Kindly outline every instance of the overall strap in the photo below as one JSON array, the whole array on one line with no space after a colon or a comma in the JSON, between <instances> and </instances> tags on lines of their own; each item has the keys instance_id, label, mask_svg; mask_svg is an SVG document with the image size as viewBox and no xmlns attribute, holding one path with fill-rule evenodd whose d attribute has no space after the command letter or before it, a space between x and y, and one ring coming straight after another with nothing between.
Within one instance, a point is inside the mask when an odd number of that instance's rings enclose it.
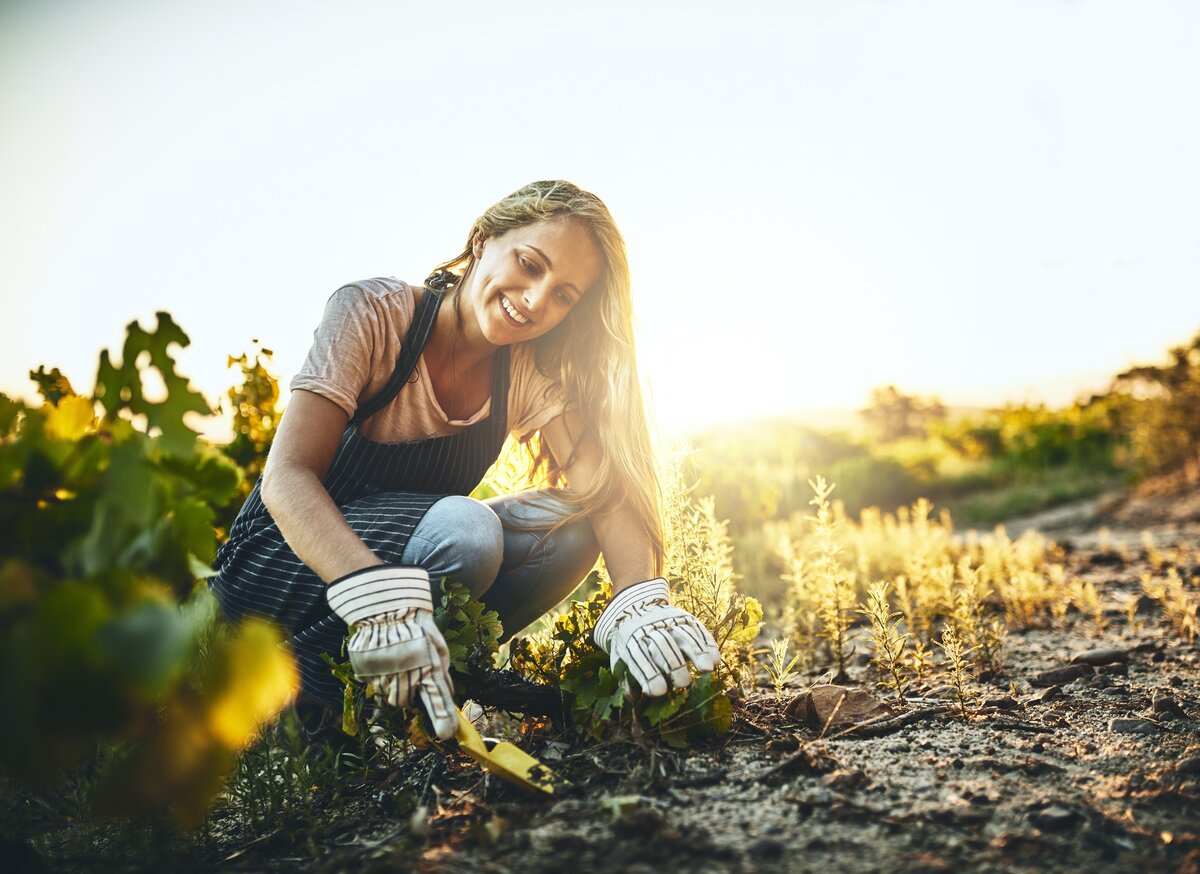
<instances>
[{"instance_id":1,"label":"overall strap","mask_svg":"<svg viewBox=\"0 0 1200 874\"><path fill-rule=\"evenodd\" d=\"M416 306L412 322L406 334L394 369L387 383L377 395L359 406L349 424L357 426L391 402L405 385L416 366L422 351L432 331L443 297L441 292L430 288L426 290Z\"/></svg>"}]
</instances>

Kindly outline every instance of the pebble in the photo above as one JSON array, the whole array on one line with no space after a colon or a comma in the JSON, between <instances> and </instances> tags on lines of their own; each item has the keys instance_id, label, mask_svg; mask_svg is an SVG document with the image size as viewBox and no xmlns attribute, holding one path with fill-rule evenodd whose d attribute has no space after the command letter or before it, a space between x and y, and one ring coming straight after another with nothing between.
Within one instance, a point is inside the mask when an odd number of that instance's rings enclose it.
<instances>
[{"instance_id":1,"label":"pebble","mask_svg":"<svg viewBox=\"0 0 1200 874\"><path fill-rule=\"evenodd\" d=\"M1156 694L1153 700L1153 711L1157 714L1171 718L1180 718L1187 719L1188 715L1181 706L1172 696L1163 694Z\"/></svg>"},{"instance_id":2,"label":"pebble","mask_svg":"<svg viewBox=\"0 0 1200 874\"><path fill-rule=\"evenodd\" d=\"M868 782L867 774L859 768L854 770L837 770L825 776L822 782L828 787L837 791L849 791L860 787Z\"/></svg>"},{"instance_id":3,"label":"pebble","mask_svg":"<svg viewBox=\"0 0 1200 874\"><path fill-rule=\"evenodd\" d=\"M963 805L949 810L948 816L951 820L961 825L978 825L988 822L992 817L992 812L985 807Z\"/></svg>"},{"instance_id":4,"label":"pebble","mask_svg":"<svg viewBox=\"0 0 1200 874\"><path fill-rule=\"evenodd\" d=\"M1091 665L1083 664L1074 664L1048 670L1035 675L1030 680L1032 685L1040 687L1059 685L1075 679L1087 676L1092 676L1096 671Z\"/></svg>"},{"instance_id":5,"label":"pebble","mask_svg":"<svg viewBox=\"0 0 1200 874\"><path fill-rule=\"evenodd\" d=\"M780 858L784 854L785 846L781 841L771 838L763 837L752 843L747 849L747 855L754 859L767 860L772 860Z\"/></svg>"},{"instance_id":6,"label":"pebble","mask_svg":"<svg viewBox=\"0 0 1200 874\"><path fill-rule=\"evenodd\" d=\"M1052 685L1035 694L1030 700L1034 703L1042 703L1063 697L1063 691L1061 686L1056 685Z\"/></svg>"},{"instance_id":7,"label":"pebble","mask_svg":"<svg viewBox=\"0 0 1200 874\"><path fill-rule=\"evenodd\" d=\"M1146 735L1159 733L1160 729L1153 723L1143 719L1133 718L1118 718L1110 719L1108 728L1110 732L1115 733L1141 734Z\"/></svg>"},{"instance_id":8,"label":"pebble","mask_svg":"<svg viewBox=\"0 0 1200 874\"><path fill-rule=\"evenodd\" d=\"M984 701L984 706L1005 710L1013 709L1019 707L1019 701L1010 695L989 698Z\"/></svg>"},{"instance_id":9,"label":"pebble","mask_svg":"<svg viewBox=\"0 0 1200 874\"><path fill-rule=\"evenodd\" d=\"M1048 831L1060 831L1073 826L1079 817L1075 812L1067 808L1056 805L1048 807L1033 813L1030 818L1032 823L1039 828Z\"/></svg>"},{"instance_id":10,"label":"pebble","mask_svg":"<svg viewBox=\"0 0 1200 874\"><path fill-rule=\"evenodd\" d=\"M1158 601L1151 597L1143 594L1139 596L1136 602L1135 615L1142 616L1148 616L1157 613L1160 608Z\"/></svg>"},{"instance_id":11,"label":"pebble","mask_svg":"<svg viewBox=\"0 0 1200 874\"><path fill-rule=\"evenodd\" d=\"M1189 756L1182 759L1177 763L1176 769L1180 774L1200 775L1200 756Z\"/></svg>"},{"instance_id":12,"label":"pebble","mask_svg":"<svg viewBox=\"0 0 1200 874\"><path fill-rule=\"evenodd\" d=\"M1095 666L1101 666L1128 661L1129 655L1126 649L1106 647L1086 651L1077 654L1070 659L1073 664L1081 664Z\"/></svg>"}]
</instances>

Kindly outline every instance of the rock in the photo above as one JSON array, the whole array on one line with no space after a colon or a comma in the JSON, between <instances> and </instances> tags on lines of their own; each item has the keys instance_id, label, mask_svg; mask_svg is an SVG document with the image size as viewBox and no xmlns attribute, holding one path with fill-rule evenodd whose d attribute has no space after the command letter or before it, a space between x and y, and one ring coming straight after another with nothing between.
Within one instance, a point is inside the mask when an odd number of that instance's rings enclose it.
<instances>
[{"instance_id":1,"label":"rock","mask_svg":"<svg viewBox=\"0 0 1200 874\"><path fill-rule=\"evenodd\" d=\"M613 822L612 827L615 832L627 836L635 836L650 837L655 835L663 829L666 823L663 814L651 808L639 808L620 817Z\"/></svg>"},{"instance_id":2,"label":"rock","mask_svg":"<svg viewBox=\"0 0 1200 874\"><path fill-rule=\"evenodd\" d=\"M1091 665L1083 664L1075 664L1052 669L1039 673L1030 679L1031 684L1038 687L1044 687L1063 684L1075 679L1094 675L1095 669Z\"/></svg>"},{"instance_id":3,"label":"rock","mask_svg":"<svg viewBox=\"0 0 1200 874\"><path fill-rule=\"evenodd\" d=\"M863 722L876 718L894 716L899 712L866 691L830 684L816 686L792 699L785 708L785 715L799 719L816 730L827 730Z\"/></svg>"},{"instance_id":4,"label":"rock","mask_svg":"<svg viewBox=\"0 0 1200 874\"><path fill-rule=\"evenodd\" d=\"M762 860L773 860L781 858L786 848L782 842L773 838L763 837L752 843L747 849L746 854L752 858Z\"/></svg>"},{"instance_id":5,"label":"rock","mask_svg":"<svg viewBox=\"0 0 1200 874\"><path fill-rule=\"evenodd\" d=\"M1118 718L1110 719L1108 728L1110 732L1148 735L1160 732L1159 727L1153 723L1143 719L1133 718Z\"/></svg>"},{"instance_id":6,"label":"rock","mask_svg":"<svg viewBox=\"0 0 1200 874\"><path fill-rule=\"evenodd\" d=\"M850 770L840 769L827 775L823 779L823 783L830 789L841 792L851 791L865 785L868 781L867 775L861 769Z\"/></svg>"},{"instance_id":7,"label":"rock","mask_svg":"<svg viewBox=\"0 0 1200 874\"><path fill-rule=\"evenodd\" d=\"M1175 718L1188 719L1188 715L1174 697L1160 693L1156 693L1153 700L1152 708L1155 714L1169 718Z\"/></svg>"},{"instance_id":8,"label":"rock","mask_svg":"<svg viewBox=\"0 0 1200 874\"><path fill-rule=\"evenodd\" d=\"M1004 695L997 697L989 698L984 701L984 706L1004 710L1016 709L1019 705L1019 701L1011 695Z\"/></svg>"},{"instance_id":9,"label":"rock","mask_svg":"<svg viewBox=\"0 0 1200 874\"><path fill-rule=\"evenodd\" d=\"M1031 815L1030 819L1033 824L1044 831L1062 831L1074 825L1080 817L1075 811L1057 805L1053 805L1035 812Z\"/></svg>"},{"instance_id":10,"label":"rock","mask_svg":"<svg viewBox=\"0 0 1200 874\"><path fill-rule=\"evenodd\" d=\"M1182 759L1177 763L1176 767L1177 773L1192 775L1200 775L1200 756L1189 756Z\"/></svg>"},{"instance_id":11,"label":"rock","mask_svg":"<svg viewBox=\"0 0 1200 874\"><path fill-rule=\"evenodd\" d=\"M1031 703L1044 703L1059 698L1063 697L1063 691L1061 687L1057 685L1052 685L1031 697Z\"/></svg>"},{"instance_id":12,"label":"rock","mask_svg":"<svg viewBox=\"0 0 1200 874\"><path fill-rule=\"evenodd\" d=\"M992 812L985 807L964 805L952 808L949 814L952 821L962 825L979 825L988 822L992 817Z\"/></svg>"},{"instance_id":13,"label":"rock","mask_svg":"<svg viewBox=\"0 0 1200 874\"><path fill-rule=\"evenodd\" d=\"M784 736L770 739L765 745L765 749L769 752L776 752L781 753L792 752L800 748L800 740L795 734L789 734Z\"/></svg>"},{"instance_id":14,"label":"rock","mask_svg":"<svg viewBox=\"0 0 1200 874\"><path fill-rule=\"evenodd\" d=\"M1070 661L1074 664L1084 664L1098 667L1111 664L1127 662L1129 658L1128 650L1108 647L1090 650L1076 654Z\"/></svg>"},{"instance_id":15,"label":"rock","mask_svg":"<svg viewBox=\"0 0 1200 874\"><path fill-rule=\"evenodd\" d=\"M1135 615L1143 617L1149 616L1159 612L1160 608L1158 601L1147 595L1144 594L1139 596L1136 602Z\"/></svg>"}]
</instances>

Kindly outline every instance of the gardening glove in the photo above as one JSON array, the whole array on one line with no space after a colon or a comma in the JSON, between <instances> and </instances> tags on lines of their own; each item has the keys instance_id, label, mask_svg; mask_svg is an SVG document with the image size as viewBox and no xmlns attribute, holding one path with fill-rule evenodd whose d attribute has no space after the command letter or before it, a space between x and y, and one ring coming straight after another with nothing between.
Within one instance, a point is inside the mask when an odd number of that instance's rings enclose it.
<instances>
[{"instance_id":1,"label":"gardening glove","mask_svg":"<svg viewBox=\"0 0 1200 874\"><path fill-rule=\"evenodd\" d=\"M453 737L458 726L449 673L450 658L447 646L433 619L431 591L427 572L423 568L392 565L383 565L360 570L330 584L327 589L328 604L353 630L346 649L354 672L359 680L373 684L384 699L394 706L408 708L419 697L432 722L436 735L443 740Z\"/></svg>"},{"instance_id":2,"label":"gardening glove","mask_svg":"<svg viewBox=\"0 0 1200 874\"><path fill-rule=\"evenodd\" d=\"M598 646L610 655L610 663L613 670L622 661L642 689L649 696L663 696L671 687L682 688L690 684L691 674L687 665L689 659L699 672L713 671L720 659L720 652L710 632L691 613L669 605L669 589L665 579L658 578L634 585L618 593L599 617L593 635Z\"/></svg>"}]
</instances>

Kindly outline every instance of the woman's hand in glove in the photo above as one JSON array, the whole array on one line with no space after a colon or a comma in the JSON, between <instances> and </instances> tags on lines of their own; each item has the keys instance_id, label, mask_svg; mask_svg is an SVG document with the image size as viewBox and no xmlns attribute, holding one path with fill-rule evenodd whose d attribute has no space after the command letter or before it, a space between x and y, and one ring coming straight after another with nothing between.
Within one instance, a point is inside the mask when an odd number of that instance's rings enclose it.
<instances>
[{"instance_id":1,"label":"woman's hand in glove","mask_svg":"<svg viewBox=\"0 0 1200 874\"><path fill-rule=\"evenodd\" d=\"M636 584L619 592L598 619L594 632L595 642L610 655L610 663L614 670L618 662L624 662L642 690L650 696L665 695L670 688L683 688L691 683L691 674L687 664L689 660L701 673L713 671L720 660L720 652L710 632L690 613L669 605L669 590L666 580L660 578Z\"/></svg>"},{"instance_id":2,"label":"woman's hand in glove","mask_svg":"<svg viewBox=\"0 0 1200 874\"><path fill-rule=\"evenodd\" d=\"M352 669L359 680L372 683L386 701L397 707L411 707L419 696L431 720L435 733L443 740L453 737L458 726L449 671L450 659L445 641L434 623L428 573L422 568L391 565L363 568L328 585L327 597L330 607L353 629L347 647Z\"/></svg>"}]
</instances>

